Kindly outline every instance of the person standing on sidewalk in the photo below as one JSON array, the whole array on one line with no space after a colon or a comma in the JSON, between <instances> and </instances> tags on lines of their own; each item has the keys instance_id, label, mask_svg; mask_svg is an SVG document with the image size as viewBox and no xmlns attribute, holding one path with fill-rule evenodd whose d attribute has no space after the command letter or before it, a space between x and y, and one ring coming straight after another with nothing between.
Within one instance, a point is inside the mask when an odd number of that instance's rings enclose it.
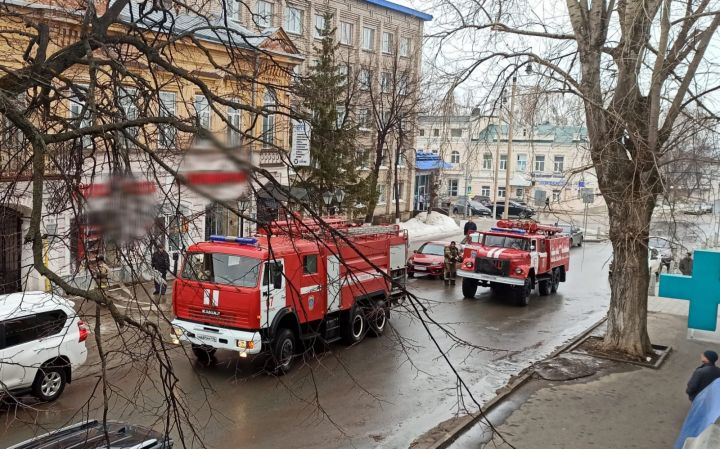
<instances>
[{"instance_id":1,"label":"person standing on sidewalk","mask_svg":"<svg viewBox=\"0 0 720 449\"><path fill-rule=\"evenodd\" d=\"M720 367L714 366L718 359L718 355L715 351L707 350L701 356L701 361L702 365L696 369L688 382L686 392L690 400L693 401L700 392L714 381L720 377Z\"/></svg>"},{"instance_id":2,"label":"person standing on sidewalk","mask_svg":"<svg viewBox=\"0 0 720 449\"><path fill-rule=\"evenodd\" d=\"M473 220L470 216L464 226L464 235L467 235L473 232L477 232L477 226L475 222Z\"/></svg>"},{"instance_id":3,"label":"person standing on sidewalk","mask_svg":"<svg viewBox=\"0 0 720 449\"><path fill-rule=\"evenodd\" d=\"M552 212L551 208L550 207L550 201L549 197L546 197L545 200L545 204L543 210L543 212L548 211Z\"/></svg>"},{"instance_id":4,"label":"person standing on sidewalk","mask_svg":"<svg viewBox=\"0 0 720 449\"><path fill-rule=\"evenodd\" d=\"M687 252L686 256L680 260L679 265L679 269L682 274L688 276L692 276L692 267L693 263L692 256L691 252Z\"/></svg>"},{"instance_id":5,"label":"person standing on sidewalk","mask_svg":"<svg viewBox=\"0 0 720 449\"><path fill-rule=\"evenodd\" d=\"M97 287L101 289L109 286L109 275L110 271L109 267L106 263L103 255L98 255L95 261L94 274Z\"/></svg>"},{"instance_id":6,"label":"person standing on sidewalk","mask_svg":"<svg viewBox=\"0 0 720 449\"><path fill-rule=\"evenodd\" d=\"M446 285L450 284L455 286L456 274L456 263L460 261L459 251L456 245L455 241L452 241L449 246L445 247L444 252L444 281Z\"/></svg>"},{"instance_id":7,"label":"person standing on sidewalk","mask_svg":"<svg viewBox=\"0 0 720 449\"><path fill-rule=\"evenodd\" d=\"M170 267L170 260L168 254L163 247L158 247L152 255L151 260L151 265L159 274L161 279L155 278L154 281L154 295L164 295L167 287L167 279L166 277Z\"/></svg>"}]
</instances>

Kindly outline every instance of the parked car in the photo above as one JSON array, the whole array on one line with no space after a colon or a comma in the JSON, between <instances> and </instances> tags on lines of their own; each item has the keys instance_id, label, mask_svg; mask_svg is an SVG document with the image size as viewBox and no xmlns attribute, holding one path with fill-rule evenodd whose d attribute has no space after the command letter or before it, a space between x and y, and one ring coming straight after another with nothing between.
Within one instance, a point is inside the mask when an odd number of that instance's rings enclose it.
<instances>
[{"instance_id":1,"label":"parked car","mask_svg":"<svg viewBox=\"0 0 720 449\"><path fill-rule=\"evenodd\" d=\"M419 249L415 250L412 256L408 259L407 266L408 277L413 277L417 274L421 275L436 276L440 276L443 274L444 262L444 250L448 243L440 241L430 241L423 244Z\"/></svg>"},{"instance_id":2,"label":"parked car","mask_svg":"<svg viewBox=\"0 0 720 449\"><path fill-rule=\"evenodd\" d=\"M113 421L106 421L106 426L96 420L90 420L56 430L52 432L38 436L10 447L7 449L94 449L104 448L123 449L169 449L173 447L173 442L169 437L158 432L144 427Z\"/></svg>"},{"instance_id":3,"label":"parked car","mask_svg":"<svg viewBox=\"0 0 720 449\"><path fill-rule=\"evenodd\" d=\"M512 217L525 218L529 218L537 212L535 210L529 207L523 206L513 201L509 201L509 216ZM499 218L503 215L505 204L504 200L500 200L496 202L496 217Z\"/></svg>"},{"instance_id":4,"label":"parked car","mask_svg":"<svg viewBox=\"0 0 720 449\"><path fill-rule=\"evenodd\" d=\"M558 227L562 228L562 234L570 237L571 246L582 246L583 241L584 237L583 231L579 228L571 224L557 224Z\"/></svg>"},{"instance_id":5,"label":"parked car","mask_svg":"<svg viewBox=\"0 0 720 449\"><path fill-rule=\"evenodd\" d=\"M88 329L83 321L78 318L73 303L57 295L43 292L23 292L0 295L0 396L11 394L30 392L42 401L48 402L56 400L62 393L67 383L71 382L76 369L86 361L87 355L85 341L88 335Z\"/></svg>"},{"instance_id":6,"label":"parked car","mask_svg":"<svg viewBox=\"0 0 720 449\"><path fill-rule=\"evenodd\" d=\"M676 254L684 248L681 244L672 241L664 237L656 236L650 236L648 242L649 253L650 252L656 251L660 266L658 272L662 271L662 265L667 265L672 263L673 258L673 254Z\"/></svg>"},{"instance_id":7,"label":"parked car","mask_svg":"<svg viewBox=\"0 0 720 449\"><path fill-rule=\"evenodd\" d=\"M475 216L491 216L492 213L490 209L484 206L479 202L463 198L454 202L452 206L452 210L454 214L464 214Z\"/></svg>"},{"instance_id":8,"label":"parked car","mask_svg":"<svg viewBox=\"0 0 720 449\"><path fill-rule=\"evenodd\" d=\"M471 200L476 201L489 208L492 208L492 201L489 196L475 195Z\"/></svg>"}]
</instances>

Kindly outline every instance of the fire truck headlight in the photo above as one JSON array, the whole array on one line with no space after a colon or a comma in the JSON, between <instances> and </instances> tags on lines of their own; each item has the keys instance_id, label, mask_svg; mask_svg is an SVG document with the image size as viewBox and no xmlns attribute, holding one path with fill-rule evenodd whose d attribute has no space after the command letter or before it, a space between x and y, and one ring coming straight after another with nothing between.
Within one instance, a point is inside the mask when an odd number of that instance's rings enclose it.
<instances>
[{"instance_id":1,"label":"fire truck headlight","mask_svg":"<svg viewBox=\"0 0 720 449\"><path fill-rule=\"evenodd\" d=\"M515 270L516 275L517 274L521 274L523 273L523 269L519 267L518 266Z\"/></svg>"},{"instance_id":2,"label":"fire truck headlight","mask_svg":"<svg viewBox=\"0 0 720 449\"><path fill-rule=\"evenodd\" d=\"M464 263L466 264L464 264L466 268L471 268L473 267L473 263L470 261L466 262Z\"/></svg>"},{"instance_id":3,"label":"fire truck headlight","mask_svg":"<svg viewBox=\"0 0 720 449\"><path fill-rule=\"evenodd\" d=\"M179 337L183 335L184 334L184 330L182 328L175 326L173 326L173 332L175 336Z\"/></svg>"},{"instance_id":4,"label":"fire truck headlight","mask_svg":"<svg viewBox=\"0 0 720 449\"><path fill-rule=\"evenodd\" d=\"M236 342L238 348L241 349L254 349L254 342L252 341L238 340Z\"/></svg>"}]
</instances>

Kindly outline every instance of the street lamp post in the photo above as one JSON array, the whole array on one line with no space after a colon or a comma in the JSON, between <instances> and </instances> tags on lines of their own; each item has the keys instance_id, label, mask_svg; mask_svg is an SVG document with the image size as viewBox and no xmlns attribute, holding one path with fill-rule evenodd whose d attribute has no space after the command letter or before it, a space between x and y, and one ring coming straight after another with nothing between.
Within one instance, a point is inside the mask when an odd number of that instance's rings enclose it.
<instances>
[{"instance_id":1,"label":"street lamp post","mask_svg":"<svg viewBox=\"0 0 720 449\"><path fill-rule=\"evenodd\" d=\"M337 188L334 195L336 200L338 204L338 213L340 213L342 208L342 203L345 197L345 193L342 189L338 188Z\"/></svg>"},{"instance_id":2,"label":"street lamp post","mask_svg":"<svg viewBox=\"0 0 720 449\"><path fill-rule=\"evenodd\" d=\"M329 216L330 214L330 206L333 200L333 193L329 191L327 191L322 194L322 198L324 203L327 208L327 212Z\"/></svg>"},{"instance_id":3,"label":"street lamp post","mask_svg":"<svg viewBox=\"0 0 720 449\"><path fill-rule=\"evenodd\" d=\"M250 205L250 198L246 195L241 196L238 201L238 206L240 214L240 237L244 237L244 215L245 211L249 209Z\"/></svg>"},{"instance_id":4,"label":"street lamp post","mask_svg":"<svg viewBox=\"0 0 720 449\"><path fill-rule=\"evenodd\" d=\"M511 94L509 115L508 118L508 140L506 162L505 170L506 170L504 207L503 214L503 219L507 219L509 214L509 198L511 174L512 148L514 112L514 104L516 92L517 81L517 77L513 75Z\"/></svg>"}]
</instances>

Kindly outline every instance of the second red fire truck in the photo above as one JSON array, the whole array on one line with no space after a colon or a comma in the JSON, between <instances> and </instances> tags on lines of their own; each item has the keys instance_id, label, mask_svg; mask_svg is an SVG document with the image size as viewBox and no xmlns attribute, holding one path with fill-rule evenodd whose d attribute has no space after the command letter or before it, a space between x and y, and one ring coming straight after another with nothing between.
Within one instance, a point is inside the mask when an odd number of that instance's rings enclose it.
<instances>
[{"instance_id":1,"label":"second red fire truck","mask_svg":"<svg viewBox=\"0 0 720 449\"><path fill-rule=\"evenodd\" d=\"M524 306L528 304L531 291L537 286L541 295L548 295L557 291L560 283L566 281L566 274L569 270L570 252L570 240L568 236L560 235L562 228L539 224L531 221L513 220L501 220L490 230L478 235L464 246L463 261L457 272L463 279L462 290L465 297L474 298L478 286L490 287L494 293L510 296L519 305Z\"/></svg>"},{"instance_id":2,"label":"second red fire truck","mask_svg":"<svg viewBox=\"0 0 720 449\"><path fill-rule=\"evenodd\" d=\"M176 319L172 321L174 341L189 341L198 357L207 357L219 349L236 351L242 357L268 351L273 362L273 370L282 374L290 369L293 358L303 346L311 345L316 341L331 342L342 338L348 343L358 343L369 333L379 335L385 330L389 313L389 300L395 294L399 294L406 277L407 233L396 225L386 226L354 227L341 219L329 219L329 224L345 238L323 229L312 220L297 220L275 223L262 234L252 238L212 236L209 241L190 246L186 252L182 269L175 282L173 292L173 308Z\"/></svg>"}]
</instances>

